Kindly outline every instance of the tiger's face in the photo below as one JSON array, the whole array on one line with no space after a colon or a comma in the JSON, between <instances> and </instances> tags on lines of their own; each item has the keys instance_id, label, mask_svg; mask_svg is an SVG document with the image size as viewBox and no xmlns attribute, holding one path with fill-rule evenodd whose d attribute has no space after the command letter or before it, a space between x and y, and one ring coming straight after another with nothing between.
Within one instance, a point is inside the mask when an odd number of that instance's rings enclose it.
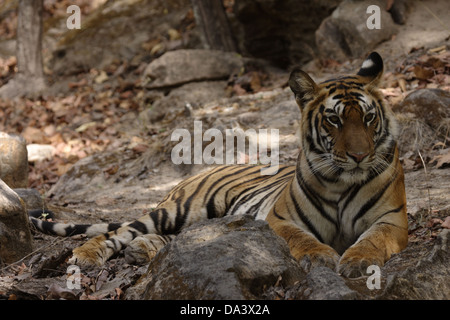
<instances>
[{"instance_id":1,"label":"tiger's face","mask_svg":"<svg viewBox=\"0 0 450 320\"><path fill-rule=\"evenodd\" d=\"M312 172L325 180L334 182L338 181L348 184L362 184L371 177L382 171L389 165L395 151L395 141L396 127L389 110L383 105L381 95L376 87L383 70L383 62L378 54L372 53L364 63L358 74L333 79L317 84L303 71L296 69L292 72L289 82L302 112L302 148L307 158L308 164Z\"/></svg>"}]
</instances>

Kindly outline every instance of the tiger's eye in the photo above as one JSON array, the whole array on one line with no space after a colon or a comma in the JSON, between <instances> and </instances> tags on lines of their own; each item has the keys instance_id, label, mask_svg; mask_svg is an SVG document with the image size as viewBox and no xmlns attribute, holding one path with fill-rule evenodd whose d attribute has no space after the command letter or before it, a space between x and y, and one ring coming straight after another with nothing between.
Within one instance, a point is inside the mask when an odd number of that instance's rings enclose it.
<instances>
[{"instance_id":1,"label":"tiger's eye","mask_svg":"<svg viewBox=\"0 0 450 320\"><path fill-rule=\"evenodd\" d=\"M339 125L340 123L340 118L337 116L335 115L331 115L333 116L328 116L327 119L328 122L333 125Z\"/></svg>"},{"instance_id":2,"label":"tiger's eye","mask_svg":"<svg viewBox=\"0 0 450 320\"><path fill-rule=\"evenodd\" d=\"M364 122L368 124L370 122L375 118L375 114L373 113L368 113L370 114L366 114L364 117Z\"/></svg>"}]
</instances>

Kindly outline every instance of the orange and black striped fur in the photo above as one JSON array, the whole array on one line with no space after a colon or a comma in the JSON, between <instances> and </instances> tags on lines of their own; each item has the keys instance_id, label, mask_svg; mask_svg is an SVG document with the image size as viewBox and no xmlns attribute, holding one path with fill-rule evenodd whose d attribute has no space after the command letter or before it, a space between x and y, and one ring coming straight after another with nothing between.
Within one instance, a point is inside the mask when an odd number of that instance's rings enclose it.
<instances>
[{"instance_id":1,"label":"orange and black striped fur","mask_svg":"<svg viewBox=\"0 0 450 320\"><path fill-rule=\"evenodd\" d=\"M121 224L89 225L69 225L50 223L31 218L38 229L48 233L66 235L75 233L100 234L73 251L72 263L101 265L114 254L126 247L132 259L143 260L150 258L182 229L200 220L236 214L250 214L259 219L266 219L272 229L288 243L292 254L306 270L317 265L329 266L346 276L353 277L365 274L367 266L374 264L381 266L395 253L401 251L407 244L406 202L403 171L400 163L396 140L397 130L394 114L382 103L382 96L376 87L382 75L383 61L377 53L372 53L365 61L357 74L333 79L317 84L303 71L296 69L291 73L289 83L301 111L301 147L296 166L280 166L275 175L261 175L260 166L221 166L183 181L167 195L155 210L133 222Z\"/></svg>"}]
</instances>

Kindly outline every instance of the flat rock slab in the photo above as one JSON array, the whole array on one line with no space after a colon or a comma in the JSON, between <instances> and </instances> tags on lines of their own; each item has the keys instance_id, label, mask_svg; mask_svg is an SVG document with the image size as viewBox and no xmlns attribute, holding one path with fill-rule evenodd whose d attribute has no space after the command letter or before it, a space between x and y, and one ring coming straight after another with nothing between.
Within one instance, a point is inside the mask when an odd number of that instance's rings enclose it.
<instances>
[{"instance_id":1,"label":"flat rock slab","mask_svg":"<svg viewBox=\"0 0 450 320\"><path fill-rule=\"evenodd\" d=\"M214 50L192 49L186 49L168 52L150 63L143 74L143 78L146 88L151 89L166 87L180 86L185 83L212 80L222 80L226 79L234 72L238 72L243 65L242 57L235 53L218 51Z\"/></svg>"},{"instance_id":2,"label":"flat rock slab","mask_svg":"<svg viewBox=\"0 0 450 320\"><path fill-rule=\"evenodd\" d=\"M350 58L360 58L383 41L390 39L396 30L395 24L389 12L385 11L385 5L384 1L378 0L351 1L345 0L334 10L331 16L323 20L320 26L315 32L316 38L316 44L321 57L340 61L344 61ZM373 5L378 6L380 23L379 28L370 29L367 25L367 21L372 22L371 18L371 14L367 14L367 9Z\"/></svg>"}]
</instances>

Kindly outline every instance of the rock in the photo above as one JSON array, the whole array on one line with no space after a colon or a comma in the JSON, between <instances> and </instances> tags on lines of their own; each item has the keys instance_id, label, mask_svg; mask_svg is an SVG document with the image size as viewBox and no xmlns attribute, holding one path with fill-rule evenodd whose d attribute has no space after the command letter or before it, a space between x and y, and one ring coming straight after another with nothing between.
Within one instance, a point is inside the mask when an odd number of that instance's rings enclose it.
<instances>
[{"instance_id":1,"label":"rock","mask_svg":"<svg viewBox=\"0 0 450 320\"><path fill-rule=\"evenodd\" d=\"M333 59L341 62L353 58L361 58L371 51L375 46L384 41L390 39L396 30L395 24L389 12L385 11L385 2L381 0L373 0L355 1L345 0L334 10L331 16L323 20L315 34L315 39L318 51L320 56L325 59ZM372 13L366 13L367 8L371 5L377 5L380 9L380 17L381 29L368 29L367 22Z\"/></svg>"},{"instance_id":2,"label":"rock","mask_svg":"<svg viewBox=\"0 0 450 320\"><path fill-rule=\"evenodd\" d=\"M126 292L129 299L253 299L261 297L265 289L275 284L281 275L281 284L286 285L292 285L304 276L297 262L290 254L286 243L271 230L265 221L258 220L254 221L251 216L230 216L222 218L207 220L185 229L170 243L159 252L149 265L148 273L141 278L136 286Z\"/></svg>"},{"instance_id":3,"label":"rock","mask_svg":"<svg viewBox=\"0 0 450 320\"><path fill-rule=\"evenodd\" d=\"M226 93L227 81L204 81L200 82L196 82L188 83L180 87L176 88L171 91L167 97L171 105L177 105L177 110L183 110L179 107L184 107L188 102L194 109L203 105L203 104L213 102L226 97ZM155 103L161 103L160 105L155 107L168 107L168 103L161 100Z\"/></svg>"},{"instance_id":4,"label":"rock","mask_svg":"<svg viewBox=\"0 0 450 320\"><path fill-rule=\"evenodd\" d=\"M177 24L185 18L190 8L189 0L169 0L165 1L143 0L135 1L121 0L111 2L107 1L96 10L87 16L82 18L82 33L78 30L67 30L62 36L57 28L48 29L47 34L57 34L51 64L53 72L58 75L71 75L94 68L102 69L118 61L131 61L135 58L140 59L147 59L151 57L150 51L143 48L143 44L150 40L161 39L165 40L169 30L182 28ZM191 45L192 39L182 40L182 47ZM66 24L65 17L62 23Z\"/></svg>"},{"instance_id":5,"label":"rock","mask_svg":"<svg viewBox=\"0 0 450 320\"><path fill-rule=\"evenodd\" d=\"M240 114L237 118L237 119L241 124L248 125L252 124L254 125L258 123L258 119L259 120L261 115L257 112L247 112Z\"/></svg>"},{"instance_id":6,"label":"rock","mask_svg":"<svg viewBox=\"0 0 450 320\"><path fill-rule=\"evenodd\" d=\"M349 280L342 277L327 267L316 267L306 275L301 271L297 263L287 251L286 244L273 234L264 221L254 221L248 216L232 216L202 222L186 229L172 242L162 249L150 264L147 272L136 285L127 291L127 299L272 299L331 300L376 299L448 299L450 291L450 271L448 267L450 260L449 248L450 240L450 230L445 230L440 233L432 249L410 246L387 262L381 269L380 278L380 287L369 289L367 277ZM275 281L279 275L282 281Z\"/></svg>"},{"instance_id":7,"label":"rock","mask_svg":"<svg viewBox=\"0 0 450 320\"><path fill-rule=\"evenodd\" d=\"M428 299L432 300L439 299L446 300L450 299L450 229L444 229L438 236L436 243L431 251L427 256L421 259L413 266L411 266L400 272L389 275L387 281L386 288L382 294L376 298L383 299L406 299L417 300Z\"/></svg>"},{"instance_id":8,"label":"rock","mask_svg":"<svg viewBox=\"0 0 450 320\"><path fill-rule=\"evenodd\" d=\"M41 195L38 190L29 188L18 188L12 190L16 193L17 193L20 198L24 201L26 210L37 210L46 208L46 206L42 196Z\"/></svg>"},{"instance_id":9,"label":"rock","mask_svg":"<svg viewBox=\"0 0 450 320\"><path fill-rule=\"evenodd\" d=\"M5 263L7 264L12 263L20 259L32 251L32 240L28 220L28 216L23 202L19 196L4 182L0 179L0 264Z\"/></svg>"},{"instance_id":10,"label":"rock","mask_svg":"<svg viewBox=\"0 0 450 320\"><path fill-rule=\"evenodd\" d=\"M392 5L392 6L389 10L393 19L395 23L400 24L405 24L407 16L409 10L411 5L411 1L403 0L395 0Z\"/></svg>"},{"instance_id":11,"label":"rock","mask_svg":"<svg viewBox=\"0 0 450 320\"><path fill-rule=\"evenodd\" d=\"M360 294L347 286L343 278L338 275L335 271L325 267L318 267L311 270L311 272L307 275L306 279L297 284L286 292L286 298L290 299L313 300L351 300L361 298Z\"/></svg>"},{"instance_id":12,"label":"rock","mask_svg":"<svg viewBox=\"0 0 450 320\"><path fill-rule=\"evenodd\" d=\"M51 160L56 152L56 148L51 145L33 144L29 144L28 146L27 144L28 157L28 161L31 162L36 162L46 160Z\"/></svg>"},{"instance_id":13,"label":"rock","mask_svg":"<svg viewBox=\"0 0 450 320\"><path fill-rule=\"evenodd\" d=\"M399 137L399 149L402 154L410 150L411 139L414 139L415 147L419 150L424 150L435 144L437 139L444 141L448 135L448 131L450 112L450 93L440 89L419 89L407 95L403 101L393 107L394 110L398 116L399 124L401 129Z\"/></svg>"},{"instance_id":14,"label":"rock","mask_svg":"<svg viewBox=\"0 0 450 320\"><path fill-rule=\"evenodd\" d=\"M419 89L409 94L405 98L396 108L396 111L403 113L410 113L414 114L416 118L424 122L432 128L436 130L442 128L442 125L447 121L450 116L450 92L439 89Z\"/></svg>"},{"instance_id":15,"label":"rock","mask_svg":"<svg viewBox=\"0 0 450 320\"><path fill-rule=\"evenodd\" d=\"M170 91L168 95L164 96L152 103L150 108L145 108L139 115L137 123L147 125L159 121L165 117L166 113L172 110L178 112L187 109L189 114L190 112L189 107L194 109L202 106L203 104L215 101L221 98L225 98L226 94L225 90L227 85L227 81L203 81L201 82L193 82L185 84Z\"/></svg>"},{"instance_id":16,"label":"rock","mask_svg":"<svg viewBox=\"0 0 450 320\"><path fill-rule=\"evenodd\" d=\"M213 80L221 80L228 79L231 74L243 66L243 61L236 53L217 51L218 50L187 49L168 52L151 62L144 71L143 78L143 82L146 88L151 89L178 86L189 82Z\"/></svg>"},{"instance_id":17,"label":"rock","mask_svg":"<svg viewBox=\"0 0 450 320\"><path fill-rule=\"evenodd\" d=\"M0 131L0 178L11 188L26 188L28 185L28 165L26 143L24 139L18 135L8 134Z\"/></svg>"},{"instance_id":18,"label":"rock","mask_svg":"<svg viewBox=\"0 0 450 320\"><path fill-rule=\"evenodd\" d=\"M265 59L280 67L285 68L293 64L301 64L314 58L315 46L314 32L319 26L321 21L328 16L342 0L320 1L276 0L241 0L235 2L233 10L235 16L230 16L231 24L241 52L245 55L250 55L254 57Z\"/></svg>"}]
</instances>

